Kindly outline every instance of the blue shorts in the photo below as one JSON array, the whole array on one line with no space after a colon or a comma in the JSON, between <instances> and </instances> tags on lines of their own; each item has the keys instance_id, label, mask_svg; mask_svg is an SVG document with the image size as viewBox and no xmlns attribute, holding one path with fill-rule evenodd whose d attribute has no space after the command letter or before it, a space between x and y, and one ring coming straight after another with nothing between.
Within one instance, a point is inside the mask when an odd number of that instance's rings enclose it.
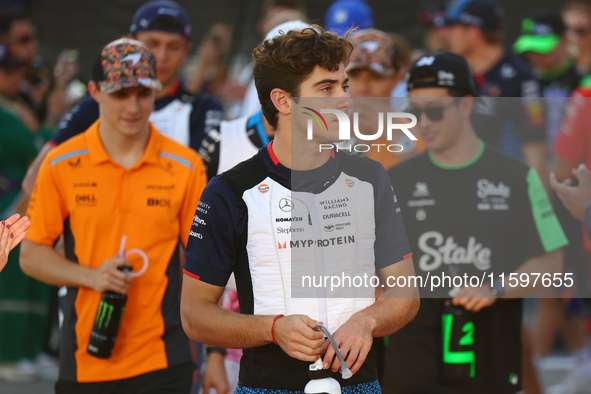
<instances>
[{"instance_id":1,"label":"blue shorts","mask_svg":"<svg viewBox=\"0 0 591 394\"><path fill-rule=\"evenodd\" d=\"M345 386L341 388L342 394L381 394L381 389L378 380L376 380L371 382L348 386ZM259 388L255 388L244 386L238 385L238 386L234 394L302 394L304 391L297 391L283 390Z\"/></svg>"}]
</instances>

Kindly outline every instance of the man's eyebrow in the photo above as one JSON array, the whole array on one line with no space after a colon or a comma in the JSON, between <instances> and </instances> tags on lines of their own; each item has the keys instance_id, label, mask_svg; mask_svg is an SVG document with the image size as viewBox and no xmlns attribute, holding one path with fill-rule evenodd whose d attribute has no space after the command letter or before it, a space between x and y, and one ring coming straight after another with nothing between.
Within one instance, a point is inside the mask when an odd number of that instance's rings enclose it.
<instances>
[{"instance_id":1,"label":"man's eyebrow","mask_svg":"<svg viewBox=\"0 0 591 394\"><path fill-rule=\"evenodd\" d=\"M325 79L318 82L314 83L314 87L327 83L331 84L335 84L338 83L338 80L332 79Z\"/></svg>"},{"instance_id":2,"label":"man's eyebrow","mask_svg":"<svg viewBox=\"0 0 591 394\"><path fill-rule=\"evenodd\" d=\"M338 84L339 81L335 79L325 79L323 80L322 80L313 84L314 87L327 83L332 84ZM343 84L347 84L349 82L349 78L346 78L343 82Z\"/></svg>"}]
</instances>

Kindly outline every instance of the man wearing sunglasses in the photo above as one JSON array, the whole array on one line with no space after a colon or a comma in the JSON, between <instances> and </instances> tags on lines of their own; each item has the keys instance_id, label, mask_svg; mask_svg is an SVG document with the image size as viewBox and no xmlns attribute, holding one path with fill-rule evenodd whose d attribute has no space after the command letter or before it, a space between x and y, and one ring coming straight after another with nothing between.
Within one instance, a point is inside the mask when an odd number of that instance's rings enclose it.
<instances>
[{"instance_id":1,"label":"man wearing sunglasses","mask_svg":"<svg viewBox=\"0 0 591 394\"><path fill-rule=\"evenodd\" d=\"M536 171L482 142L472 126L471 117L477 96L469 66L463 58L447 51L429 52L411 66L408 78L410 105L408 111L418 118L416 130L423 138L428 151L389 170L390 179L394 183L413 252L417 255L414 270L425 280L429 277L486 277L479 287L465 281L463 285L430 281L435 287L421 287L421 307L415 319L391 337L386 352L384 377L382 386L384 393L515 393L521 390L521 324L522 302L518 298L534 292L533 279L529 287L509 287L499 281L511 273L560 272L561 249L567 241L553 211ZM442 324L446 308L454 304L459 312L467 315L468 323L459 327L460 338L449 335L459 328L452 323L450 331L445 331ZM468 374L455 375L452 379L442 372L450 368L468 366Z\"/></svg>"},{"instance_id":2,"label":"man wearing sunglasses","mask_svg":"<svg viewBox=\"0 0 591 394\"><path fill-rule=\"evenodd\" d=\"M442 30L451 52L462 56L466 59L477 82L476 91L487 98L476 104L473 113L473 123L480 138L487 143L499 148L504 152L522 159L530 166L536 169L546 185L546 142L543 112L543 103L540 97L539 83L533 75L529 65L502 46L504 39L502 11L493 0L455 0L446 8L445 25Z\"/></svg>"}]
</instances>

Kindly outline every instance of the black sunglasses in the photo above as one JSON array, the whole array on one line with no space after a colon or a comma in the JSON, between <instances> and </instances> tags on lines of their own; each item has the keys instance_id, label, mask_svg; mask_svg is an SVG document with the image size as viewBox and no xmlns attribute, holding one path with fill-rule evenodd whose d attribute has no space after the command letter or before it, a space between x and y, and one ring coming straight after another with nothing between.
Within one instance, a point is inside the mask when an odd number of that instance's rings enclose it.
<instances>
[{"instance_id":1,"label":"black sunglasses","mask_svg":"<svg viewBox=\"0 0 591 394\"><path fill-rule=\"evenodd\" d=\"M411 114L415 116L417 120L417 122L420 121L421 116L423 111L427 117L430 121L438 121L443 120L444 110L452 106L457 104L458 100L457 98L449 104L444 106L434 107L419 108L413 107L408 107L403 111Z\"/></svg>"}]
</instances>

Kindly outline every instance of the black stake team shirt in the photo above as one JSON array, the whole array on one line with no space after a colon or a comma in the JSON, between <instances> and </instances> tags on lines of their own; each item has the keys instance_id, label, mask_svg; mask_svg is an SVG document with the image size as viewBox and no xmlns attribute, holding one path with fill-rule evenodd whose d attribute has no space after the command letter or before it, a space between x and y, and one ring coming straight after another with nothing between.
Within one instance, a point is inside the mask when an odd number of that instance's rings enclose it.
<instances>
[{"instance_id":1,"label":"black stake team shirt","mask_svg":"<svg viewBox=\"0 0 591 394\"><path fill-rule=\"evenodd\" d=\"M449 167L437 164L428 151L393 168L388 173L395 186L411 248L414 254L415 273L424 277L438 275L475 275L480 278L492 272L497 280L499 274L513 272L529 259L562 247L568 243L554 213L537 173L522 163L481 142L481 149L473 159L464 165ZM414 320L390 337L383 383L386 393L517 393L521 388L521 330L522 300L501 300L474 315L475 376L460 382L447 382L442 380L442 314L445 300L451 287L447 286L432 292L427 288L421 288L421 308Z\"/></svg>"}]
</instances>

